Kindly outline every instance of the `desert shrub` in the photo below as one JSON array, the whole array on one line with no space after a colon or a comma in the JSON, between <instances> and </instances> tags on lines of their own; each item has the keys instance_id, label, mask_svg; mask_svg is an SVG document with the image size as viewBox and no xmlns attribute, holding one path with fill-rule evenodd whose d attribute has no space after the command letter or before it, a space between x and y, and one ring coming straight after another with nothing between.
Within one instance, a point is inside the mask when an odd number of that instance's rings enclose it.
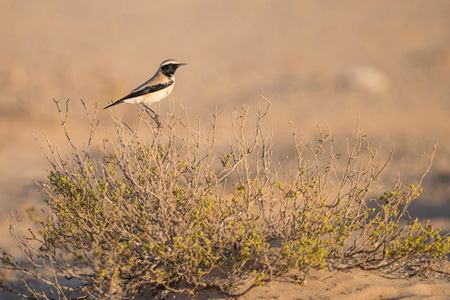
<instances>
[{"instance_id":1,"label":"desert shrub","mask_svg":"<svg viewBox=\"0 0 450 300\"><path fill-rule=\"evenodd\" d=\"M246 107L232 113L230 130L233 137L226 151L215 151L215 144L220 137L217 126L217 111L210 120L210 131L203 133L198 122L192 122L182 108L172 104L163 128L156 126L141 112L136 127L123 123L118 115L114 114L115 136L103 139L103 151L99 154L91 150L98 123L96 110L93 116L86 110L92 131L82 149L75 145L66 126L67 112L59 111L69 144L73 147L73 155L63 156L54 146L45 152L52 166L47 181L38 184L48 196L44 201L47 208L39 234L24 234L17 219L13 219L12 233L27 259L27 263L18 262L3 250L3 268L17 271L29 292L18 292L3 283L0 289L35 299L132 299L144 290L173 290L193 293L204 288L216 288L227 296L236 296L288 272L299 281L303 280L310 268L346 269L354 267L394 274L400 271L409 276L433 271L449 251L450 240L428 222L408 219L408 206L421 192L421 182L405 185L400 182L377 197L372 194L379 187L380 177L391 159L378 164L376 154L359 130L343 154L335 153L332 135L319 130L318 138L307 145L293 126L293 148L296 158L294 167L272 162L272 133L261 125L268 109L258 105L253 111Z\"/></svg>"}]
</instances>

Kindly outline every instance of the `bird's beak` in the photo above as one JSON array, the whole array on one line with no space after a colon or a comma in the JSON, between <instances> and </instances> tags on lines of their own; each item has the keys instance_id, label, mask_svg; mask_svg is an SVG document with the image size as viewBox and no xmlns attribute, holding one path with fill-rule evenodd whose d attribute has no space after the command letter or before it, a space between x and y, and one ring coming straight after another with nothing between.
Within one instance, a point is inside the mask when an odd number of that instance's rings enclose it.
<instances>
[{"instance_id":1,"label":"bird's beak","mask_svg":"<svg viewBox=\"0 0 450 300\"><path fill-rule=\"evenodd\" d=\"M181 66L188 65L185 63L180 63L177 65Z\"/></svg>"}]
</instances>

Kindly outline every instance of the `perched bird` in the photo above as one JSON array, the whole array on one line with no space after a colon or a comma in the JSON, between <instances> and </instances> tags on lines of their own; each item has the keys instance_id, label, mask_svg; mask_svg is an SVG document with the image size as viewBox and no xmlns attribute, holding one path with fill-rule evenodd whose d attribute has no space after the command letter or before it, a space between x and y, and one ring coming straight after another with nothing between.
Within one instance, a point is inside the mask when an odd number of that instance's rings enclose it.
<instances>
[{"instance_id":1,"label":"perched bird","mask_svg":"<svg viewBox=\"0 0 450 300\"><path fill-rule=\"evenodd\" d=\"M158 102L170 95L174 87L175 81L174 75L177 68L187 64L171 59L169 59L162 62L158 70L154 76L144 83L132 91L126 96L105 107L105 109L121 103L142 104L156 115L154 111L149 108L150 103Z\"/></svg>"}]
</instances>

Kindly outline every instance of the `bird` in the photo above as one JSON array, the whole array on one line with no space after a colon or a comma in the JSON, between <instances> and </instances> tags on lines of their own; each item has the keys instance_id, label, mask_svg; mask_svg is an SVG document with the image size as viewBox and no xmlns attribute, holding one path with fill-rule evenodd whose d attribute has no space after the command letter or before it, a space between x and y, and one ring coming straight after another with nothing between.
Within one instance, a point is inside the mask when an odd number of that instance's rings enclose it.
<instances>
[{"instance_id":1,"label":"bird","mask_svg":"<svg viewBox=\"0 0 450 300\"><path fill-rule=\"evenodd\" d=\"M121 103L142 104L147 109L151 111L156 115L156 113L149 107L151 103L159 102L170 95L174 87L175 81L175 77L174 75L177 69L181 66L186 65L186 63L182 63L172 59L168 59L162 62L154 76L130 92L129 94L107 106L103 108L106 109Z\"/></svg>"}]
</instances>

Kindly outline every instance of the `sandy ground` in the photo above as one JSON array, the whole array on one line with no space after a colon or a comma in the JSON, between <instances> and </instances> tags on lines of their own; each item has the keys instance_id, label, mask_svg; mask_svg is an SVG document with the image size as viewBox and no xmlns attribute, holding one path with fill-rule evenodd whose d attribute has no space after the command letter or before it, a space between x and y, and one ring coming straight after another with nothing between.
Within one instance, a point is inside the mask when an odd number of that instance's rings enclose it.
<instances>
[{"instance_id":1,"label":"sandy ground","mask_svg":"<svg viewBox=\"0 0 450 300\"><path fill-rule=\"evenodd\" d=\"M437 300L450 298L450 283L446 281L433 280L416 278L410 279L388 278L369 272L358 270L348 272L311 271L308 281L301 284L294 282L294 280L287 278L272 281L266 285L253 288L246 294L239 298L245 300L257 299L290 300L321 300L332 299L355 300L366 299L374 300L397 299L407 300L424 299L430 299ZM202 292L195 296L191 297L185 295L173 294L168 294L166 299L195 299L199 300L214 299L227 299L215 290L208 290Z\"/></svg>"},{"instance_id":2,"label":"sandy ground","mask_svg":"<svg viewBox=\"0 0 450 300\"><path fill-rule=\"evenodd\" d=\"M441 281L433 281L416 279L395 279L382 277L372 273L360 271L353 271L346 273L331 273L322 271L312 273L309 280L303 285L296 284L291 281L276 281L264 287L259 287L253 292L258 296L249 295L241 298L245 299L309 299L313 300L326 299L344 299L348 300L369 299L402 299L406 300L419 299L448 299L450 296L450 282ZM280 293L280 291L285 291L285 293Z\"/></svg>"},{"instance_id":3,"label":"sandy ground","mask_svg":"<svg viewBox=\"0 0 450 300\"><path fill-rule=\"evenodd\" d=\"M434 164L424 183L424 193L411 208L412 217L430 219L445 232L450 232L450 17L450 2L446 0L426 1L287 1L260 1L256 3L237 1L175 1L156 3L136 0L132 5L119 1L25 1L3 0L0 6L0 87L1 91L0 112L0 220L1 248L14 252L14 246L8 235L8 215L12 210L41 205L43 196L34 191L34 180L44 180L49 166L31 132L44 142L44 134L65 153L69 153L52 98L62 101L71 98L69 125L73 138L80 142L87 138L86 120L79 99L83 99L91 111L123 96L150 77L165 58L174 58L189 64L178 71L173 98L185 105L192 119L199 117L206 126L216 107L224 111L219 126L227 126L232 109L244 105L255 106L263 96L271 100L272 106L265 125L274 129L277 157L281 160L292 153L286 147L290 140L289 121L293 121L309 141L317 132L316 126L329 126L339 147L343 147L346 138L354 134L358 117L362 131L382 157L395 145L395 157L385 177L387 187L400 173L405 182L416 182L427 164L422 154L431 151L433 142L439 142ZM310 280L305 287L279 281L254 290L245 298L296 299L368 299L445 299L444 290L450 290L445 282L412 280L387 281L372 274L356 272L321 281ZM98 147L104 136L111 133L111 120L108 111L99 111ZM136 107L124 105L118 108L127 122L136 122ZM304 291L310 288L324 292L317 296ZM167 100L159 105L163 116L167 110Z\"/></svg>"}]
</instances>

